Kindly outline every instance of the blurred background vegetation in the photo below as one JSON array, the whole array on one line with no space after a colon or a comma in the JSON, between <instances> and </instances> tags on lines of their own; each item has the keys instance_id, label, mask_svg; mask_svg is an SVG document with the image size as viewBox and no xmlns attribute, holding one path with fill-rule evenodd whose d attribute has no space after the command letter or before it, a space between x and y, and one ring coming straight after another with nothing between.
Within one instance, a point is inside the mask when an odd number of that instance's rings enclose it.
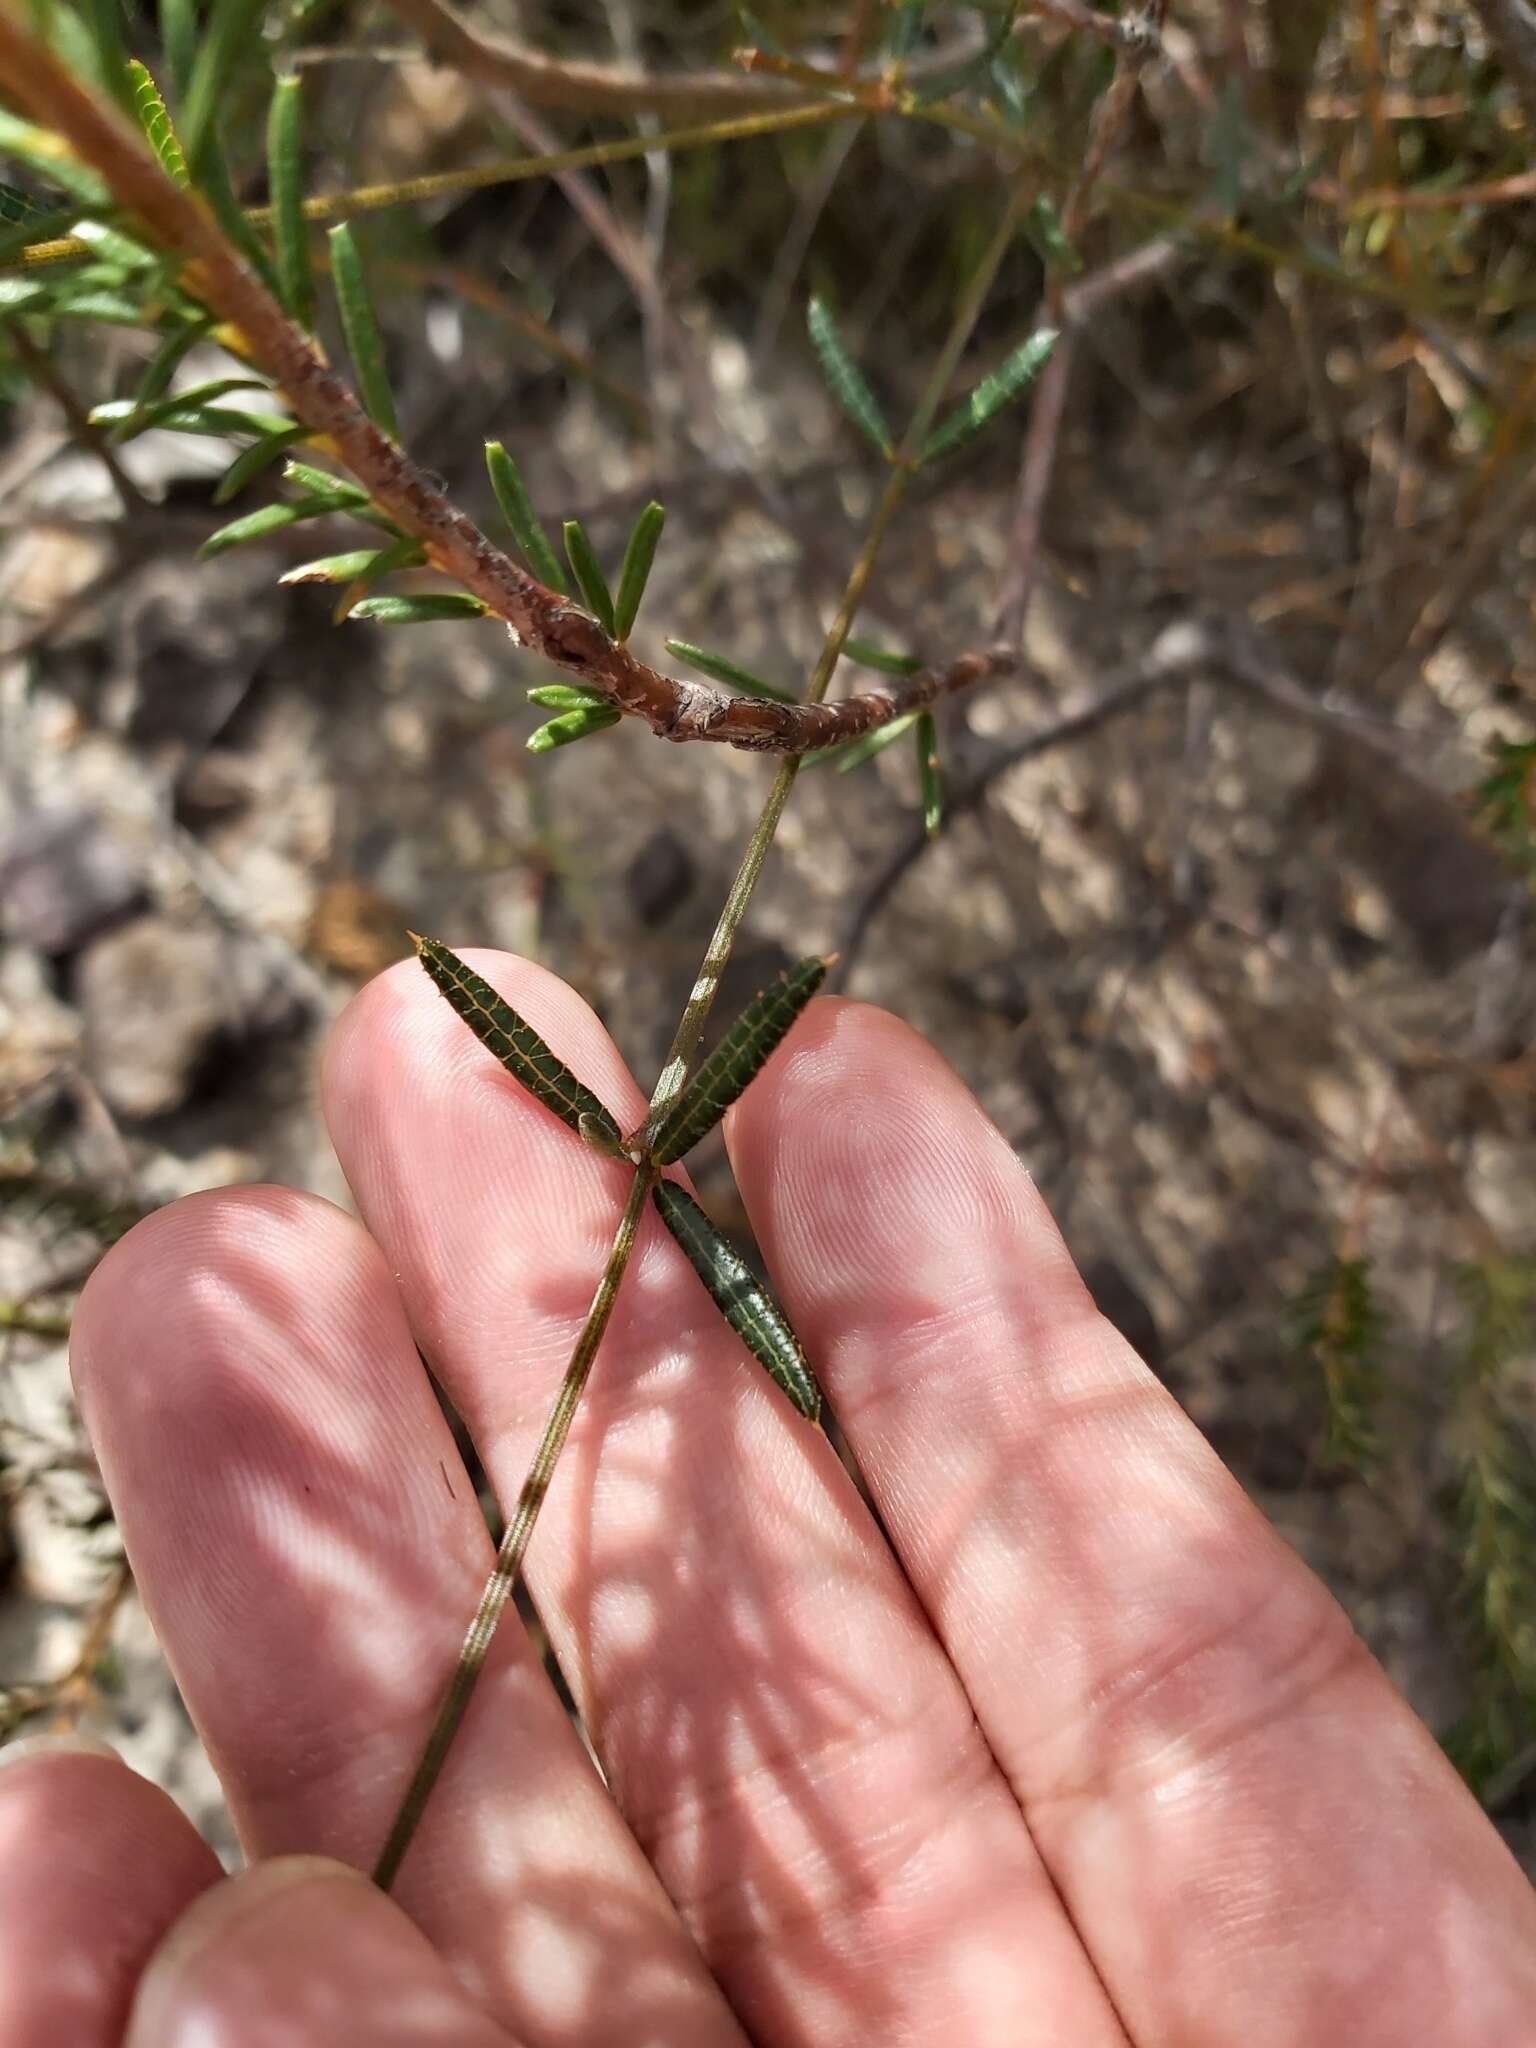
<instances>
[{"instance_id":1,"label":"blurred background vegetation","mask_svg":"<svg viewBox=\"0 0 1536 2048\"><path fill-rule=\"evenodd\" d=\"M480 446L505 439L548 522L580 515L609 562L650 497L670 515L636 644L664 666L663 634L720 647L789 686L809 672L883 478L822 384L803 320L820 292L894 419L910 410L1010 194L1030 201L954 380L957 397L1048 316L1067 325L1033 400L914 488L859 614L860 635L938 662L1022 625L1026 670L943 708L944 830L922 832L911 754L803 775L727 981L722 1015L791 958L840 946L842 987L901 1011L942 1046L1034 1170L1099 1298L1345 1605L1536 1867L1536 1475L1532 1468L1536 988L1536 465L1536 17L1522 0L1176 0L1168 15L1080 4L729 6L601 0L451 12L436 0L41 11L82 72L140 58L180 119L176 37L223 41L217 127L232 209L264 207L273 71L304 79L304 190L353 219L373 287L405 443L478 518L494 516ZM346 1200L314 1111L315 1050L350 989L406 950L405 927L537 954L590 997L645 1080L658 1065L771 768L720 748L663 748L633 722L560 754L530 757L524 688L548 679L490 623L332 626L333 594L276 580L317 548L308 529L199 564L230 442L160 429L116 446L91 410L141 390L164 307L107 243L48 262L33 245L72 224L73 187L14 118L0 155L0 1420L3 1725L87 1716L213 1824L217 1795L146 1634L68 1398L61 1335L92 1259L144 1209L224 1179L279 1178ZM1054 728L1193 633L1225 655L1059 736ZM640 137L649 151L574 171L519 160ZM744 1227L720 1156L698 1178L720 1221ZM208 340L179 360L174 390L229 369ZM234 509L278 498L273 468Z\"/></svg>"}]
</instances>

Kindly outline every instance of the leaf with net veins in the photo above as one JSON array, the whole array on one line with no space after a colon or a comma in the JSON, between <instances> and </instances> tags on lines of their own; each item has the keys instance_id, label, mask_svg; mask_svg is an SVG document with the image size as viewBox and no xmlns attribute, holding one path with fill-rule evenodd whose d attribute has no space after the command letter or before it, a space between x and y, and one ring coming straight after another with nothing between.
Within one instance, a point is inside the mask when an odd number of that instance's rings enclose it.
<instances>
[{"instance_id":1,"label":"leaf with net veins","mask_svg":"<svg viewBox=\"0 0 1536 2048\"><path fill-rule=\"evenodd\" d=\"M634 624L652 566L665 521L665 511L660 503L651 500L637 518L626 548L620 574L618 591L614 602L615 636L620 642L627 640Z\"/></svg>"},{"instance_id":2,"label":"leaf with net veins","mask_svg":"<svg viewBox=\"0 0 1536 2048\"><path fill-rule=\"evenodd\" d=\"M127 68L131 89L133 111L145 136L165 175L177 186L184 188L190 183L190 174L181 145L155 79L143 63L136 59L130 61Z\"/></svg>"},{"instance_id":3,"label":"leaf with net veins","mask_svg":"<svg viewBox=\"0 0 1536 2048\"><path fill-rule=\"evenodd\" d=\"M941 829L943 809L942 777L939 760L936 724L931 711L924 709L918 716L915 731L925 834L930 838L936 837Z\"/></svg>"},{"instance_id":4,"label":"leaf with net veins","mask_svg":"<svg viewBox=\"0 0 1536 2048\"><path fill-rule=\"evenodd\" d=\"M846 347L829 309L820 297L811 297L807 310L807 329L831 392L839 406L884 455L890 457L894 451L893 438L873 392Z\"/></svg>"},{"instance_id":5,"label":"leaf with net veins","mask_svg":"<svg viewBox=\"0 0 1536 2048\"><path fill-rule=\"evenodd\" d=\"M500 441L488 441L485 445L487 469L500 509L530 570L547 587L562 595L569 595L570 587L564 570L536 514L517 465Z\"/></svg>"},{"instance_id":6,"label":"leaf with net veins","mask_svg":"<svg viewBox=\"0 0 1536 2048\"><path fill-rule=\"evenodd\" d=\"M815 956L803 960L788 974L758 993L732 1024L717 1047L700 1066L658 1132L653 1149L656 1160L665 1166L681 1158L711 1131L760 1071L824 980L830 963Z\"/></svg>"},{"instance_id":7,"label":"leaf with net veins","mask_svg":"<svg viewBox=\"0 0 1536 2048\"><path fill-rule=\"evenodd\" d=\"M936 427L923 448L920 459L924 464L953 451L985 428L1008 405L1024 391L1042 369L1057 341L1057 330L1047 327L1036 330L990 375L979 382L966 399Z\"/></svg>"},{"instance_id":8,"label":"leaf with net veins","mask_svg":"<svg viewBox=\"0 0 1536 2048\"><path fill-rule=\"evenodd\" d=\"M619 722L623 714L611 705L601 704L570 710L537 728L525 744L528 752L538 754L571 744L606 730Z\"/></svg>"},{"instance_id":9,"label":"leaf with net veins","mask_svg":"<svg viewBox=\"0 0 1536 2048\"><path fill-rule=\"evenodd\" d=\"M385 361L383 343L355 241L349 225L343 221L328 231L332 277L343 329L365 411L393 439L398 439L398 424Z\"/></svg>"},{"instance_id":10,"label":"leaf with net veins","mask_svg":"<svg viewBox=\"0 0 1536 2048\"><path fill-rule=\"evenodd\" d=\"M488 1050L525 1089L580 1136L584 1120L591 1131L620 1144L623 1138L615 1119L597 1097L578 1080L536 1031L483 979L440 942L412 933L411 938L422 965L445 998Z\"/></svg>"},{"instance_id":11,"label":"leaf with net veins","mask_svg":"<svg viewBox=\"0 0 1536 2048\"><path fill-rule=\"evenodd\" d=\"M353 606L349 616L354 619L392 625L420 624L479 617L485 615L486 607L480 600L466 593L440 592L416 594L388 594L363 599Z\"/></svg>"},{"instance_id":12,"label":"leaf with net veins","mask_svg":"<svg viewBox=\"0 0 1536 2048\"><path fill-rule=\"evenodd\" d=\"M293 318L307 329L313 325L315 292L303 206L304 197L302 155L302 79L296 75L277 79L269 108L267 139L271 224L281 302Z\"/></svg>"},{"instance_id":13,"label":"leaf with net veins","mask_svg":"<svg viewBox=\"0 0 1536 2048\"><path fill-rule=\"evenodd\" d=\"M814 1422L820 1417L821 1393L801 1346L778 1301L688 1194L672 1182L661 1182L654 1191L655 1206L731 1328L803 1416Z\"/></svg>"},{"instance_id":14,"label":"leaf with net veins","mask_svg":"<svg viewBox=\"0 0 1536 2048\"><path fill-rule=\"evenodd\" d=\"M563 536L566 553L584 602L611 638L617 638L613 599L588 535L579 519L564 521Z\"/></svg>"},{"instance_id":15,"label":"leaf with net veins","mask_svg":"<svg viewBox=\"0 0 1536 2048\"><path fill-rule=\"evenodd\" d=\"M797 702L794 692L771 683L724 655L680 639L669 638L664 642L667 650L680 660L728 688L780 702Z\"/></svg>"}]
</instances>

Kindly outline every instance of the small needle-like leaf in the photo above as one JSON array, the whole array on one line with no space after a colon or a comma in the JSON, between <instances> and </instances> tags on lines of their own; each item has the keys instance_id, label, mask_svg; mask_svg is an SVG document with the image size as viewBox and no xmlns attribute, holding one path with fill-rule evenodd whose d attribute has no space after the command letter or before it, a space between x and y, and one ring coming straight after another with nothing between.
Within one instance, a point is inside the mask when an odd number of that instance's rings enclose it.
<instances>
[{"instance_id":1,"label":"small needle-like leaf","mask_svg":"<svg viewBox=\"0 0 1536 2048\"><path fill-rule=\"evenodd\" d=\"M684 1189L664 1180L654 1190L655 1205L726 1320L802 1415L815 1422L819 1417L822 1395L800 1344L777 1300Z\"/></svg>"},{"instance_id":2,"label":"small needle-like leaf","mask_svg":"<svg viewBox=\"0 0 1536 2048\"><path fill-rule=\"evenodd\" d=\"M1038 329L1016 348L992 374L977 384L967 398L936 427L923 447L920 459L924 464L954 450L983 429L1035 379L1054 348L1058 331L1049 327Z\"/></svg>"},{"instance_id":3,"label":"small needle-like leaf","mask_svg":"<svg viewBox=\"0 0 1536 2048\"><path fill-rule=\"evenodd\" d=\"M600 692L577 685L555 682L530 687L526 693L527 701L538 707L556 711L569 712L603 707L610 701Z\"/></svg>"},{"instance_id":4,"label":"small needle-like leaf","mask_svg":"<svg viewBox=\"0 0 1536 2048\"><path fill-rule=\"evenodd\" d=\"M893 439L875 395L853 359L824 300L812 296L807 308L807 324L810 337L832 394L848 418L888 457L894 452Z\"/></svg>"},{"instance_id":5,"label":"small needle-like leaf","mask_svg":"<svg viewBox=\"0 0 1536 2048\"><path fill-rule=\"evenodd\" d=\"M440 942L411 933L421 964L446 999L477 1037L524 1088L580 1136L585 1119L591 1131L620 1144L623 1138L616 1121L599 1099L577 1079L536 1031L483 979Z\"/></svg>"},{"instance_id":6,"label":"small needle-like leaf","mask_svg":"<svg viewBox=\"0 0 1536 2048\"><path fill-rule=\"evenodd\" d=\"M383 344L356 244L349 225L343 221L328 231L333 281L347 345L356 374L358 391L367 412L390 437L398 439L398 424L385 361Z\"/></svg>"},{"instance_id":7,"label":"small needle-like leaf","mask_svg":"<svg viewBox=\"0 0 1536 2048\"><path fill-rule=\"evenodd\" d=\"M312 496L327 498L335 509L352 509L368 505L368 492L360 486L318 466L297 460L291 460L284 466L285 479L299 486Z\"/></svg>"},{"instance_id":8,"label":"small needle-like leaf","mask_svg":"<svg viewBox=\"0 0 1536 2048\"><path fill-rule=\"evenodd\" d=\"M665 641L666 649L680 660L728 688L782 702L797 701L793 692L769 682L727 656L680 639L670 638Z\"/></svg>"},{"instance_id":9,"label":"small needle-like leaf","mask_svg":"<svg viewBox=\"0 0 1536 2048\"><path fill-rule=\"evenodd\" d=\"M941 829L943 805L942 777L939 762L936 724L931 711L925 709L919 714L915 730L925 833L932 839Z\"/></svg>"},{"instance_id":10,"label":"small needle-like leaf","mask_svg":"<svg viewBox=\"0 0 1536 2048\"><path fill-rule=\"evenodd\" d=\"M584 706L567 711L536 729L525 744L528 752L538 754L571 744L608 729L620 722L623 713L608 703Z\"/></svg>"},{"instance_id":11,"label":"small needle-like leaf","mask_svg":"<svg viewBox=\"0 0 1536 2048\"><path fill-rule=\"evenodd\" d=\"M311 583L349 583L362 574L378 559L381 551L375 548L363 548L314 559L290 569L277 579L281 586L293 586Z\"/></svg>"},{"instance_id":12,"label":"small needle-like leaf","mask_svg":"<svg viewBox=\"0 0 1536 2048\"><path fill-rule=\"evenodd\" d=\"M851 636L843 641L842 652L844 657L860 665L870 667L882 672L903 676L920 672L924 665L919 658L879 647L869 642Z\"/></svg>"},{"instance_id":13,"label":"small needle-like leaf","mask_svg":"<svg viewBox=\"0 0 1536 2048\"><path fill-rule=\"evenodd\" d=\"M913 727L919 715L916 710L898 717L837 749L837 773L846 773L856 768L890 745Z\"/></svg>"},{"instance_id":14,"label":"small needle-like leaf","mask_svg":"<svg viewBox=\"0 0 1536 2048\"><path fill-rule=\"evenodd\" d=\"M616 638L622 642L627 640L634 624L652 566L665 521L665 511L660 503L651 500L637 518L628 542L621 569L618 591L614 603Z\"/></svg>"},{"instance_id":15,"label":"small needle-like leaf","mask_svg":"<svg viewBox=\"0 0 1536 2048\"><path fill-rule=\"evenodd\" d=\"M711 1055L701 1064L656 1136L653 1154L660 1164L673 1164L708 1134L760 1071L826 977L829 961L813 956L801 961L791 972L758 993L735 1020Z\"/></svg>"},{"instance_id":16,"label":"small needle-like leaf","mask_svg":"<svg viewBox=\"0 0 1536 2048\"><path fill-rule=\"evenodd\" d=\"M536 514L517 465L500 441L488 441L485 445L487 469L501 511L531 572L547 587L562 595L569 595L569 583L564 570Z\"/></svg>"},{"instance_id":17,"label":"small needle-like leaf","mask_svg":"<svg viewBox=\"0 0 1536 2048\"><path fill-rule=\"evenodd\" d=\"M214 504L223 504L236 495L257 475L267 468L289 448L309 438L311 431L306 424L295 422L261 439L241 453L222 477L213 495Z\"/></svg>"},{"instance_id":18,"label":"small needle-like leaf","mask_svg":"<svg viewBox=\"0 0 1536 2048\"><path fill-rule=\"evenodd\" d=\"M313 325L315 293L303 207L304 196L302 154L302 79L295 75L276 80L269 110L267 141L271 225L282 304L298 323L307 328Z\"/></svg>"},{"instance_id":19,"label":"small needle-like leaf","mask_svg":"<svg viewBox=\"0 0 1536 2048\"><path fill-rule=\"evenodd\" d=\"M282 501L264 506L229 523L217 530L198 549L199 558L207 559L239 546L262 539L296 524L328 514L333 508L324 500L305 499Z\"/></svg>"},{"instance_id":20,"label":"small needle-like leaf","mask_svg":"<svg viewBox=\"0 0 1536 2048\"><path fill-rule=\"evenodd\" d=\"M580 520L571 519L564 522L563 535L567 555L584 601L611 639L617 637L614 601L590 540Z\"/></svg>"},{"instance_id":21,"label":"small needle-like leaf","mask_svg":"<svg viewBox=\"0 0 1536 2048\"><path fill-rule=\"evenodd\" d=\"M332 614L333 624L341 624L355 611L373 585L397 570L419 566L425 562L425 552L421 543L413 536L404 536L386 548L376 551L359 570L337 602Z\"/></svg>"},{"instance_id":22,"label":"small needle-like leaf","mask_svg":"<svg viewBox=\"0 0 1536 2048\"><path fill-rule=\"evenodd\" d=\"M437 592L417 594L386 594L362 599L353 606L349 617L392 625L420 624L483 616L487 608L480 600L466 593Z\"/></svg>"}]
</instances>

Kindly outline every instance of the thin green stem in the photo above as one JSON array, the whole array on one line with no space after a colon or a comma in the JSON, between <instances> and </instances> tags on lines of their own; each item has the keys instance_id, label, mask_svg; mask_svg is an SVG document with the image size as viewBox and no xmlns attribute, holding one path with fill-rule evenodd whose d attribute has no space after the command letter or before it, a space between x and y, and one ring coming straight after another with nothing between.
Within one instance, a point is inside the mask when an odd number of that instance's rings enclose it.
<instances>
[{"instance_id":1,"label":"thin green stem","mask_svg":"<svg viewBox=\"0 0 1536 2048\"><path fill-rule=\"evenodd\" d=\"M579 1336L431 1731L374 1871L375 1882L387 1889L399 1869L482 1670L497 1623L514 1588L536 1520L587 1382L637 1239L640 1216L661 1171L649 1152L655 1136L686 1081L723 973L800 769L800 758L792 755L778 770L729 890L636 1141L640 1161L590 1310ZM920 447L1016 229L1027 196L1017 185L1000 225L957 307L951 329L894 459L893 467L807 687L807 701L822 701L871 575L881 545L915 469L912 451Z\"/></svg>"}]
</instances>

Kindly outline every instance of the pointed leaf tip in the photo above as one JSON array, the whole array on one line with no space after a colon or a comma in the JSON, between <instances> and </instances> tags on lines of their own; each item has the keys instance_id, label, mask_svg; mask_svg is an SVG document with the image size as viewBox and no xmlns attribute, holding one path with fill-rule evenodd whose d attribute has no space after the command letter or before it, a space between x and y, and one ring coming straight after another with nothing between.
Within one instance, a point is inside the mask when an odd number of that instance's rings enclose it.
<instances>
[{"instance_id":1,"label":"pointed leaf tip","mask_svg":"<svg viewBox=\"0 0 1536 2048\"><path fill-rule=\"evenodd\" d=\"M801 961L788 975L758 993L731 1026L713 1053L703 1062L658 1132L653 1154L660 1164L674 1163L709 1133L755 1078L825 979L830 961L814 956Z\"/></svg>"},{"instance_id":2,"label":"pointed leaf tip","mask_svg":"<svg viewBox=\"0 0 1536 2048\"><path fill-rule=\"evenodd\" d=\"M848 418L889 458L894 453L893 437L875 395L845 344L831 311L820 297L812 296L807 306L807 326L812 343L833 396Z\"/></svg>"}]
</instances>

